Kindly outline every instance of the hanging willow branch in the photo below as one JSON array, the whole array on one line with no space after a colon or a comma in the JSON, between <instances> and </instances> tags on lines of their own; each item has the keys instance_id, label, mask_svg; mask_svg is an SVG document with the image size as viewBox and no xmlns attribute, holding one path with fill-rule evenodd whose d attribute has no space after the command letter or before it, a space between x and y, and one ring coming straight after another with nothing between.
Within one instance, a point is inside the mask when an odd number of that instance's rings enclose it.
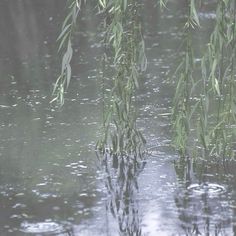
<instances>
[{"instance_id":1,"label":"hanging willow branch","mask_svg":"<svg viewBox=\"0 0 236 236\"><path fill-rule=\"evenodd\" d=\"M160 9L168 8L167 7L168 0L159 0Z\"/></svg>"},{"instance_id":2,"label":"hanging willow branch","mask_svg":"<svg viewBox=\"0 0 236 236\"><path fill-rule=\"evenodd\" d=\"M174 101L172 117L175 147L184 155L189 144L190 130L197 130L198 139L195 141L200 144L202 153L204 157L208 157L212 156L223 159L227 156L231 157L235 155L233 148L235 137L233 125L235 124L235 105L236 95L235 90L236 86L235 75L235 21L236 3L232 4L232 1L218 1L216 9L216 17L215 24L205 51L204 51L200 66L201 76L196 82L192 74L199 71L195 67L192 42L192 33L190 29L200 25L195 6L194 0L189 0L189 12L187 21L185 25L186 49L183 59L177 70L177 75L179 75ZM194 94L195 100L190 99ZM191 123L192 129L189 128Z\"/></svg>"},{"instance_id":3,"label":"hanging willow branch","mask_svg":"<svg viewBox=\"0 0 236 236\"><path fill-rule=\"evenodd\" d=\"M218 1L216 12L216 20L214 29L210 37L210 41L207 47L207 49L201 61L202 80L203 94L201 98L200 115L200 121L198 131L200 140L209 156L212 156L220 158L227 156L233 156L232 150L233 134L231 125L235 122L235 114L233 101L235 98L234 88L235 88L234 72L235 42L235 13L235 3L233 6L230 1ZM217 112L209 112L209 107L215 107Z\"/></svg>"},{"instance_id":4,"label":"hanging willow branch","mask_svg":"<svg viewBox=\"0 0 236 236\"><path fill-rule=\"evenodd\" d=\"M140 19L139 18L141 4L137 1L132 0L126 1L108 1L104 0L100 2L101 11L105 12L106 16L104 21L105 31L106 32L105 43L106 48L109 53L106 57L107 59L112 54L110 62L114 66L113 75L111 79L113 80L113 86L109 96L110 98L106 105L104 119L104 130L102 139L98 143L98 148L103 151L107 145L111 145L109 149L112 154L117 155L124 155L124 154L137 156L141 153L140 150L145 141L140 131L137 130L134 103L134 99L135 91L138 87L138 81L140 72L146 70L147 62L144 43L142 36Z\"/></svg>"},{"instance_id":5,"label":"hanging willow branch","mask_svg":"<svg viewBox=\"0 0 236 236\"><path fill-rule=\"evenodd\" d=\"M187 20L184 27L185 46L185 50L183 58L175 73L178 77L177 85L175 93L174 102L172 112L172 127L174 135L174 144L175 148L179 151L181 155L185 155L190 129L190 122L193 113L195 109L194 105L191 111L190 96L190 92L192 87L194 87L195 81L194 83L193 73L195 65L194 64L194 57L192 41L192 30L196 27L200 27L200 25L196 9L194 0L188 0L188 15Z\"/></svg>"},{"instance_id":6,"label":"hanging willow branch","mask_svg":"<svg viewBox=\"0 0 236 236\"><path fill-rule=\"evenodd\" d=\"M59 43L58 51L63 53L61 69L61 72L55 83L53 91L53 94L54 98L50 101L52 102L57 101L58 105L61 106L64 104L64 94L69 85L71 78L71 68L70 64L72 57L73 53L72 46L72 35L75 29L77 17L81 7L82 1L83 0L68 0L68 6L69 12L64 21L62 25L62 29L60 35L59 35L57 40ZM86 0L84 0L85 3Z\"/></svg>"}]
</instances>

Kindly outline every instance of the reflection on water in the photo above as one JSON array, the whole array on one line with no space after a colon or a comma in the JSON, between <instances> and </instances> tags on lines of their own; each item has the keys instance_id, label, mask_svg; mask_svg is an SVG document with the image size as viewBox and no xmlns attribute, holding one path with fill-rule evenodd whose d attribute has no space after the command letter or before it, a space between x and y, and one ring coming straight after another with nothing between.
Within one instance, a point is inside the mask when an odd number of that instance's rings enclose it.
<instances>
[{"instance_id":1,"label":"reflection on water","mask_svg":"<svg viewBox=\"0 0 236 236\"><path fill-rule=\"evenodd\" d=\"M170 148L170 127L169 115L170 101L173 94L172 84L164 79L175 66L180 53L179 48L182 38L181 32L186 1L172 1L168 11L162 14L154 9L151 1L146 1L144 10L145 38L149 63L147 72L141 80L137 98L137 105L140 112L138 126L142 129L150 147L144 169L144 163L136 163L124 156L120 159L106 155L103 160L103 170L99 170L100 164L95 157L94 148L102 118L99 83L97 77L97 60L100 50L96 34L97 17L91 3L82 15L80 27L81 31L76 33L74 44L76 49L73 64L73 76L64 108L60 112L50 106L52 82L57 76L60 64L55 43L64 14L65 0L0 0L0 79L1 83L0 88L0 236L44 235L42 231L49 235L55 230L59 236L80 235L84 236L97 235L136 235L145 236L198 235L236 235L236 193L235 162L217 163L196 163L191 160L179 160ZM214 12L203 8L200 17L211 27ZM199 191L209 183L208 190L200 194L192 189ZM224 189L221 194L211 194L212 190L217 192L222 185ZM207 38L207 32L199 32L203 39Z\"/></svg>"},{"instance_id":2,"label":"reflection on water","mask_svg":"<svg viewBox=\"0 0 236 236\"><path fill-rule=\"evenodd\" d=\"M65 1L27 0L8 1L2 0L0 4L0 29L1 33L0 46L1 53L0 60L1 81L0 94L0 235L25 235L24 231L37 235L32 231L37 230L52 231L66 223L77 224L92 217L95 205L100 194L99 190L96 186L96 161L92 152L97 133L93 130L98 130L100 113L97 101L98 97L96 81L88 78L84 70L72 80L74 86L68 99L68 105L61 113L50 106L52 82L56 77L55 73L58 69L57 49L56 40L64 13ZM78 97L78 76L83 78L81 82L87 81ZM87 49L87 42L80 36L83 46L82 55ZM90 68L90 76L94 74L94 68ZM87 38L89 29L85 33ZM81 63L81 58L76 63Z\"/></svg>"},{"instance_id":3,"label":"reflection on water","mask_svg":"<svg viewBox=\"0 0 236 236\"><path fill-rule=\"evenodd\" d=\"M193 196L186 196L182 199L181 197L176 198L176 205L179 209L179 217L182 222L181 226L186 235L232 235L232 232L230 228L230 219L228 216L230 212L228 205L227 207L227 202L222 199L215 198L214 200L207 195L205 195L200 198Z\"/></svg>"},{"instance_id":4,"label":"reflection on water","mask_svg":"<svg viewBox=\"0 0 236 236\"><path fill-rule=\"evenodd\" d=\"M103 158L103 163L106 175L105 180L105 184L107 189L107 193L109 194L107 203L106 210L110 211L113 216L116 220L119 228L120 235L135 235L140 236L142 235L140 214L137 200L138 182L138 178L137 180L139 174L145 166L145 162L139 162L132 158L128 156L112 156L105 154Z\"/></svg>"},{"instance_id":5,"label":"reflection on water","mask_svg":"<svg viewBox=\"0 0 236 236\"><path fill-rule=\"evenodd\" d=\"M221 167L217 173L211 170L218 166L219 168L219 164L212 162L208 163L208 171L206 174L206 167L198 162L193 165L190 158L186 158L186 164L184 164L184 177L178 176L181 184L175 198L176 207L178 208L178 214L181 221L181 226L186 235L235 235L235 231L233 226L231 226L232 222L235 222L235 217L232 210L230 192L224 186L224 178L228 178L229 172L225 172L221 164ZM222 170L225 176L225 177L217 180L216 176L222 174ZM195 182L201 180L205 181L199 184ZM213 183L211 181L220 181L219 184ZM203 177L196 178L197 175L201 175Z\"/></svg>"},{"instance_id":6,"label":"reflection on water","mask_svg":"<svg viewBox=\"0 0 236 236\"><path fill-rule=\"evenodd\" d=\"M25 233L27 235L37 234L50 235L55 235L68 236L72 236L73 234L74 233L70 230L68 225L64 225L53 222L43 222L33 223L23 222L21 225L21 231Z\"/></svg>"}]
</instances>

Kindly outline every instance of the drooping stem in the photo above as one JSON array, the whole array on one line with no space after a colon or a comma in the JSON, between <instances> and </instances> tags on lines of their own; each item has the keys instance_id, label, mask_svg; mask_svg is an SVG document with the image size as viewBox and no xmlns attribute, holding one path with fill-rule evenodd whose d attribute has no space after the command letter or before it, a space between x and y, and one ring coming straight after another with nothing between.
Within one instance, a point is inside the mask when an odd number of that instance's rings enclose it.
<instances>
[{"instance_id":1,"label":"drooping stem","mask_svg":"<svg viewBox=\"0 0 236 236\"><path fill-rule=\"evenodd\" d=\"M183 157L186 153L186 149L190 130L191 111L190 96L190 90L194 83L193 73L194 69L194 57L192 41L192 30L196 27L200 26L199 20L196 11L195 4L195 0L188 0L188 15L187 20L184 27L185 47L184 54L181 62L175 74L178 76L177 87L175 93L174 102L172 112L172 125L174 136L174 145Z\"/></svg>"},{"instance_id":2,"label":"drooping stem","mask_svg":"<svg viewBox=\"0 0 236 236\"><path fill-rule=\"evenodd\" d=\"M105 44L110 53L107 58L110 56L110 61L113 65L113 69L111 75L113 83L111 91L109 104L104 107L106 108L104 121L105 132L102 138L98 144L98 148L102 150L109 146L110 151L115 155L132 154L135 156L139 155L141 147L145 141L141 133L137 130L136 126L135 107L134 108L135 91L138 87L138 80L140 71L146 69L146 59L144 49L144 43L141 30L141 22L139 18L140 10L141 5L140 5L139 1L130 0L128 1L111 1L108 7L105 0L101 6L106 14L106 29L105 27L106 35Z\"/></svg>"},{"instance_id":3,"label":"drooping stem","mask_svg":"<svg viewBox=\"0 0 236 236\"><path fill-rule=\"evenodd\" d=\"M73 33L75 29L77 19L82 3L83 0L68 0L67 5L68 3L68 14L63 22L61 32L57 40L59 43L58 52L62 52L63 54L62 59L61 72L56 81L55 86L54 84L53 94L54 98L50 101L52 102L56 101L59 106L63 106L64 102L64 94L70 83L71 77L71 65L70 65L73 53L72 44L72 39ZM86 0L83 1L86 2Z\"/></svg>"}]
</instances>

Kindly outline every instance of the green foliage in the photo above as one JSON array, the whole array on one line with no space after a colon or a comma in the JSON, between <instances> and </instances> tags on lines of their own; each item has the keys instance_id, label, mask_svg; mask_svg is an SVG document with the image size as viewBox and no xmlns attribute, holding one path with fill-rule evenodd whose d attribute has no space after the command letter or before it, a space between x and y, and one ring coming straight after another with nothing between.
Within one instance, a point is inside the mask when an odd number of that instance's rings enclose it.
<instances>
[{"instance_id":1,"label":"green foliage","mask_svg":"<svg viewBox=\"0 0 236 236\"><path fill-rule=\"evenodd\" d=\"M50 101L52 102L57 101L58 105L61 106L64 104L64 93L65 91L68 87L70 82L71 76L71 68L70 64L72 57L73 53L72 46L72 35L74 31L76 24L77 17L82 3L82 0L68 0L68 7L69 11L62 25L62 27L60 35L59 35L57 40L59 43L58 51L63 53L61 69L61 72L55 83L53 91L53 94L54 98Z\"/></svg>"},{"instance_id":2,"label":"green foliage","mask_svg":"<svg viewBox=\"0 0 236 236\"><path fill-rule=\"evenodd\" d=\"M173 108L173 128L175 136L175 146L179 149L182 154L186 154L186 150L189 145L189 138L194 135L189 130L197 130L198 142L202 147L204 156L213 156L216 158L232 157L234 155L232 146L235 138L232 125L235 124L235 58L235 3L233 4L229 1L219 1L217 5L215 26L210 37L209 42L201 59L200 68L195 66L194 62L193 47L191 39L191 34L190 27L201 26L197 16L197 11L193 0L189 0L189 14L185 26L187 29L185 36L187 41L185 55L176 73L179 76ZM196 72L200 70L201 74L201 79L195 80L192 75ZM191 105L188 100L192 100L192 96L196 96ZM197 124L191 128L189 128L190 124Z\"/></svg>"},{"instance_id":3,"label":"green foliage","mask_svg":"<svg viewBox=\"0 0 236 236\"><path fill-rule=\"evenodd\" d=\"M201 100L200 115L200 119L198 131L201 142L204 147L206 153L217 158L223 158L233 156L232 149L233 134L231 126L235 123L235 112L232 110L233 102L235 95L234 91L235 83L232 78L234 74L234 66L235 49L232 43L235 37L234 35L235 29L235 15L229 18L229 16L235 10L235 6L232 6L229 1L220 1L217 6L216 13L216 21L214 29L210 37L210 41L207 46L208 50L206 50L205 54L202 58L201 68L203 80L202 79L203 95ZM209 110L209 106L216 107L213 112Z\"/></svg>"},{"instance_id":4,"label":"green foliage","mask_svg":"<svg viewBox=\"0 0 236 236\"><path fill-rule=\"evenodd\" d=\"M176 86L175 96L173 100L172 119L174 138L173 142L175 147L177 148L181 155L185 155L189 137L191 120L193 113L196 108L194 105L194 110L191 111L190 96L191 96L190 91L195 85L193 76L193 72L195 67L194 62L194 56L192 44L192 34L191 29L197 26L200 26L199 20L196 12L194 0L189 0L188 11L188 16L184 28L185 41L184 44L185 48L185 52L182 59L180 64L175 73L178 77L177 88Z\"/></svg>"},{"instance_id":5,"label":"green foliage","mask_svg":"<svg viewBox=\"0 0 236 236\"><path fill-rule=\"evenodd\" d=\"M146 70L147 62L145 54L145 48L141 30L141 23L139 17L141 5L136 1L130 0L128 1L99 1L100 5L100 12L107 12L104 21L104 29L106 33L104 43L111 56L109 63L114 65L114 68L111 79L113 83L112 89L110 93L108 102L105 104L104 113L104 119L103 136L97 145L99 150L104 151L106 147L110 145L109 149L112 154L119 155L132 155L136 157L141 155L142 151L142 147L145 142L145 140L140 131L137 130L136 125L135 109L134 107L135 91L138 87L138 81L140 72ZM109 58L107 54L105 58Z\"/></svg>"},{"instance_id":6,"label":"green foliage","mask_svg":"<svg viewBox=\"0 0 236 236\"><path fill-rule=\"evenodd\" d=\"M164 8L168 8L167 7L168 0L159 0L160 9L163 10Z\"/></svg>"},{"instance_id":7,"label":"green foliage","mask_svg":"<svg viewBox=\"0 0 236 236\"><path fill-rule=\"evenodd\" d=\"M107 64L102 66L103 75L108 64L114 64L114 69L112 72L111 80L113 80L113 87L109 96L108 103L103 92L104 113L103 118L103 133L102 137L98 142L97 146L100 150L104 151L107 145L111 145L109 148L112 154L120 155L127 154L136 156L141 156L141 150L145 140L140 131L137 130L136 125L135 109L133 105L134 101L135 89L138 88L138 81L140 72L146 70L147 62L145 54L145 48L144 41L142 37L141 26L141 22L139 18L141 4L137 1L131 0L97 0L97 7L100 14L104 16L103 22L105 34L104 45L109 53L103 55L102 63ZM58 38L59 43L59 51L63 51L62 63L60 76L58 78L54 87L53 93L54 97L51 102L56 101L61 107L64 103L64 93L69 85L71 77L71 68L70 64L73 52L71 44L72 36L76 24L76 20L83 0L69 0L69 12L63 23L61 32ZM104 89L104 79L102 79L103 84Z\"/></svg>"},{"instance_id":8,"label":"green foliage","mask_svg":"<svg viewBox=\"0 0 236 236\"><path fill-rule=\"evenodd\" d=\"M185 39L183 43L184 47L184 54L175 73L176 81L176 92L173 100L172 121L174 146L183 156L187 154L194 141L196 146L201 145L204 156L224 157L233 155L233 143L235 139L236 103L235 60L236 2L226 0L217 2L215 25L201 58L201 63L196 64L193 42L193 32L203 27L198 17L198 0L188 0L188 9L186 21L183 27ZM111 154L119 156L126 155L137 157L141 157L142 149L146 141L136 126L135 93L139 86L139 78L142 72L146 70L147 64L147 59L145 55L145 44L142 34L142 26L140 17L142 9L141 1L129 0L97 0L97 9L103 19L102 23L105 34L103 42L105 53L102 57L101 63L103 98L103 134L97 145L98 149L104 152L107 147ZM64 104L64 92L68 88L71 77L71 61L73 53L72 46L72 36L76 23L77 16L83 0L68 0L68 14L63 23L61 32L58 38L59 44L59 51L63 54L62 59L61 72L54 87L53 93L54 97L52 101L57 101L60 106ZM108 95L105 88L107 79L113 83ZM158 0L161 9L166 8L167 0ZM197 78L199 71L201 76ZM195 134L198 137L196 141Z\"/></svg>"}]
</instances>

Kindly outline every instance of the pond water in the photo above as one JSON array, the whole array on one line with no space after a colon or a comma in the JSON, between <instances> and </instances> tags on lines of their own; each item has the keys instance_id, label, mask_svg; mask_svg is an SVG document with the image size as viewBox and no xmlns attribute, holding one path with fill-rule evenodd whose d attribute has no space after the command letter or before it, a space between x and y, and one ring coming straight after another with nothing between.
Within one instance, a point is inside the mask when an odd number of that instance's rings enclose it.
<instances>
[{"instance_id":1,"label":"pond water","mask_svg":"<svg viewBox=\"0 0 236 236\"><path fill-rule=\"evenodd\" d=\"M116 235L168 236L175 235L236 235L236 191L235 162L218 163L201 161L196 164L191 159L182 161L170 146L171 139L169 110L174 92L173 84L165 79L178 62L182 37L181 31L184 21L185 1L172 2L168 11L160 13L149 0L145 3L143 17L148 67L140 82L140 88L137 98L137 107L139 111L138 124L147 140L148 151L145 160L137 166L127 160L113 160L108 156L103 165L97 157L94 150L99 135L102 119L101 87L97 74L99 56L102 51L97 30L98 17L94 13L94 8L89 0L86 10L81 14L79 29L74 40L73 76L63 109L59 111L50 103L52 86L60 70L60 58L57 53L56 39L60 31L60 26L65 14L65 0L1 0L0 5L0 69L1 73L0 96L0 236L55 235L65 236ZM200 20L210 28L215 17L211 0L202 9ZM210 33L206 30L196 35L197 42L203 46Z\"/></svg>"}]
</instances>

